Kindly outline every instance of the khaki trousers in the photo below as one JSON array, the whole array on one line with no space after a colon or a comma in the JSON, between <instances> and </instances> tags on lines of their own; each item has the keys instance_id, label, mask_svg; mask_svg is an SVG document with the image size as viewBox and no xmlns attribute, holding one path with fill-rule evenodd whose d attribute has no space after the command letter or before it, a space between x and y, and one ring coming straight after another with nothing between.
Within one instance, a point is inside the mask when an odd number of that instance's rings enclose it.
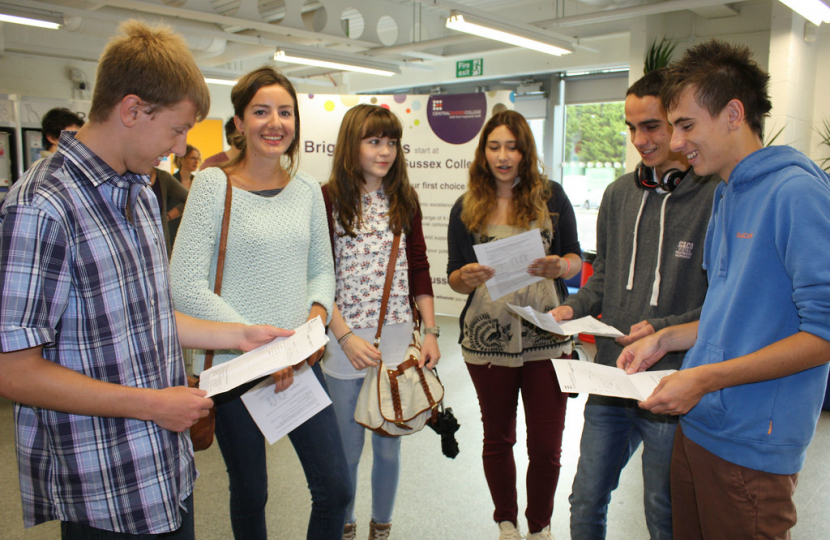
<instances>
[{"instance_id":1,"label":"khaki trousers","mask_svg":"<svg viewBox=\"0 0 830 540\"><path fill-rule=\"evenodd\" d=\"M793 500L798 474L778 475L743 467L721 459L684 436L682 429L678 425L673 451L671 470L671 490L674 540L790 540L790 529L796 524L796 511Z\"/></svg>"}]
</instances>

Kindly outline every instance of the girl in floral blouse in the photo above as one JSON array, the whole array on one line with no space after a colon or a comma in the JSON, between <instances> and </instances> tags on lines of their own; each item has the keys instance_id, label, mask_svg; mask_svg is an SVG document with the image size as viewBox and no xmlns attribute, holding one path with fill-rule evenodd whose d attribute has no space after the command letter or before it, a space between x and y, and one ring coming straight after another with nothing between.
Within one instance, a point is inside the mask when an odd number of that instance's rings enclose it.
<instances>
[{"instance_id":1,"label":"girl in floral blouse","mask_svg":"<svg viewBox=\"0 0 830 540\"><path fill-rule=\"evenodd\" d=\"M412 330L412 300L416 303L426 330L422 345L420 366L434 367L440 356L434 312L433 295L417 194L409 182L401 141L402 126L396 116L385 108L361 103L346 113L339 132L330 180L323 188L335 263L336 287L335 305L329 331L331 342L327 349L323 367L336 413L354 489L343 539L355 538L356 517L354 511L358 466L364 443L364 428L354 421L356 401L368 367L377 365L382 358L386 366L393 367L402 361ZM369 538L388 538L400 470L400 438L373 434L372 515ZM371 343L376 332L386 271L395 232L402 235L379 350Z\"/></svg>"}]
</instances>

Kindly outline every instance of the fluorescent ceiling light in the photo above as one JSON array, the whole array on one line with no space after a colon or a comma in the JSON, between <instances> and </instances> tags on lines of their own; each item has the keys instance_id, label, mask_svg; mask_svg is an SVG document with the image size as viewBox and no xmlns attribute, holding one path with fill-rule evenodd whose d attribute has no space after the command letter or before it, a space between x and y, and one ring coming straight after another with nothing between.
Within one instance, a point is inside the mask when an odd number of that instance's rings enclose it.
<instances>
[{"instance_id":1,"label":"fluorescent ceiling light","mask_svg":"<svg viewBox=\"0 0 830 540\"><path fill-rule=\"evenodd\" d=\"M559 56L573 52L567 44L559 42L552 37L528 28L521 28L468 15L454 10L447 20L446 27L455 30L506 43L548 54Z\"/></svg>"},{"instance_id":2,"label":"fluorescent ceiling light","mask_svg":"<svg viewBox=\"0 0 830 540\"><path fill-rule=\"evenodd\" d=\"M275 61L333 69L350 71L385 76L391 76L395 74L400 74L400 69L393 64L389 64L360 59L355 59L355 55L341 56L331 52L311 51L301 51L297 49L278 48L274 55Z\"/></svg>"},{"instance_id":3,"label":"fluorescent ceiling light","mask_svg":"<svg viewBox=\"0 0 830 540\"><path fill-rule=\"evenodd\" d=\"M821 0L778 0L817 26L821 25L822 21L826 23L830 23L830 7Z\"/></svg>"},{"instance_id":4,"label":"fluorescent ceiling light","mask_svg":"<svg viewBox=\"0 0 830 540\"><path fill-rule=\"evenodd\" d=\"M48 29L59 29L61 25L59 22L37 18L26 17L0 13L0 22L5 22L30 26Z\"/></svg>"},{"instance_id":5,"label":"fluorescent ceiling light","mask_svg":"<svg viewBox=\"0 0 830 540\"><path fill-rule=\"evenodd\" d=\"M204 79L206 83L211 84L234 86L237 82L236 80L218 79L205 77Z\"/></svg>"}]
</instances>

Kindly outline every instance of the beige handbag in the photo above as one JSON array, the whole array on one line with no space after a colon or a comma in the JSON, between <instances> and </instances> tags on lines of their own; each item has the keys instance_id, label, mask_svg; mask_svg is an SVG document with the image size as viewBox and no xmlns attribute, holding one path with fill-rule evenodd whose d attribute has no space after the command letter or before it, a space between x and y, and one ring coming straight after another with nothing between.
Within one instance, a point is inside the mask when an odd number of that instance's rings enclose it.
<instances>
[{"instance_id":1,"label":"beige handbag","mask_svg":"<svg viewBox=\"0 0 830 540\"><path fill-rule=\"evenodd\" d=\"M431 369L418 367L421 354L420 326L417 322L403 361L396 368L390 369L382 361L375 367L369 367L358 397L354 417L357 423L380 434L388 436L403 436L420 431L429 422L434 421L438 413L438 407L444 397L444 388ZM400 235L395 235L390 256L382 299L378 327L374 345L379 348L382 329L393 277L400 241Z\"/></svg>"}]
</instances>

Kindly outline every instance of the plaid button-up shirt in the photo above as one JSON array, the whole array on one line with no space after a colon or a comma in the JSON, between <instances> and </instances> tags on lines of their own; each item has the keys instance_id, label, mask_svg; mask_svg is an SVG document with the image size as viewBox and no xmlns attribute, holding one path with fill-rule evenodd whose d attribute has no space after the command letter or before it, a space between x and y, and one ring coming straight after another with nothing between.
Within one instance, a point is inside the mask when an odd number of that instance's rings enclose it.
<instances>
[{"instance_id":1,"label":"plaid button-up shirt","mask_svg":"<svg viewBox=\"0 0 830 540\"><path fill-rule=\"evenodd\" d=\"M146 177L128 173L121 176L67 132L63 132L58 153L33 167L9 192L0 211L0 345L4 353L42 345L44 358L93 378L126 386L157 389L187 384L168 283L168 265L158 206ZM192 493L195 471L189 436L168 431L151 422L127 418L89 417L16 404L15 415L20 485L26 527L54 519L83 523L97 528L135 534L162 533L180 526L180 504Z\"/></svg>"}]
</instances>

